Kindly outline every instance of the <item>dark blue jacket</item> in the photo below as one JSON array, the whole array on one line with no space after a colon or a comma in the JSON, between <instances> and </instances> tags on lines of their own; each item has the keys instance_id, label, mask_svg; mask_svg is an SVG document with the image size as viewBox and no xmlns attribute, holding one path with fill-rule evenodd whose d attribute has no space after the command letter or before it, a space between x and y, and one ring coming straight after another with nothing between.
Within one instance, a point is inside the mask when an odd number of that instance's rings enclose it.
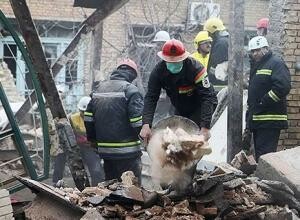
<instances>
[{"instance_id":1,"label":"dark blue jacket","mask_svg":"<svg viewBox=\"0 0 300 220\"><path fill-rule=\"evenodd\" d=\"M247 118L247 127L251 129L268 128L274 128L285 129L288 127L287 118L287 104L286 98L291 88L290 72L282 59L273 55L272 52L268 52L259 62L251 62L250 77L248 91L248 110L246 120Z\"/></svg>"},{"instance_id":2,"label":"dark blue jacket","mask_svg":"<svg viewBox=\"0 0 300 220\"><path fill-rule=\"evenodd\" d=\"M101 157L105 159L121 159L134 157L141 154L140 142L138 136L138 134L142 125L142 120L143 98L136 86L131 83L136 77L136 73L129 68L127 69L118 69L111 74L110 80L100 82L95 90L91 95L91 100L84 114L84 118L88 140L96 143Z\"/></svg>"},{"instance_id":3,"label":"dark blue jacket","mask_svg":"<svg viewBox=\"0 0 300 220\"><path fill-rule=\"evenodd\" d=\"M145 97L143 115L143 124L152 124L154 112L162 89L164 89L170 98L172 104L175 108L178 115L189 118L195 122L200 127L210 128L211 118L217 104L217 98L214 90L212 86L209 82L206 70L199 62L189 56L188 58L183 61L183 67L179 74L171 74L167 69L165 61L159 62L151 73L148 84L148 90Z\"/></svg>"}]
</instances>

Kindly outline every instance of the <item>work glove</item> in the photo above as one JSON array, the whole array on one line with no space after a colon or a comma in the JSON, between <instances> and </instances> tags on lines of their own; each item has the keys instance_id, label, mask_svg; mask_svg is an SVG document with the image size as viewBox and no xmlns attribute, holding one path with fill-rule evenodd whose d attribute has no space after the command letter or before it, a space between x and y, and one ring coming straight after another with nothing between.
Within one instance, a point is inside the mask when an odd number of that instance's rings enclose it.
<instances>
[{"instance_id":1,"label":"work glove","mask_svg":"<svg viewBox=\"0 0 300 220\"><path fill-rule=\"evenodd\" d=\"M140 132L139 137L141 137L146 145L148 144L151 136L151 129L149 124L144 124L142 127L142 128Z\"/></svg>"},{"instance_id":2,"label":"work glove","mask_svg":"<svg viewBox=\"0 0 300 220\"><path fill-rule=\"evenodd\" d=\"M244 129L242 136L242 148L243 150L247 150L248 151L250 149L251 145L252 132L248 129L246 129L248 128Z\"/></svg>"}]
</instances>

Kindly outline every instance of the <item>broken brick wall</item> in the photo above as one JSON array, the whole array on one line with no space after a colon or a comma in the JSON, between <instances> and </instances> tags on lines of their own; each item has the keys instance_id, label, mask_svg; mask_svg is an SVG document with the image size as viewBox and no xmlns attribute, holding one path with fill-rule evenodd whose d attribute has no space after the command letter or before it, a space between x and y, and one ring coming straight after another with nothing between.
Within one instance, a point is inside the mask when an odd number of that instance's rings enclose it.
<instances>
[{"instance_id":1,"label":"broken brick wall","mask_svg":"<svg viewBox=\"0 0 300 220\"><path fill-rule=\"evenodd\" d=\"M300 128L299 130L300 122L300 72L295 70L295 63L300 60L300 1L296 0L271 0L270 5L272 13L270 13L270 33L269 33L272 50L281 55L285 61L291 73L292 88L288 97L288 119L289 129L282 131L279 143L278 149L291 148L300 145Z\"/></svg>"},{"instance_id":2,"label":"broken brick wall","mask_svg":"<svg viewBox=\"0 0 300 220\"><path fill-rule=\"evenodd\" d=\"M49 1L41 0L27 0L26 2L30 10L31 14L34 19L47 20L70 21L74 22L79 21L79 22L83 20L85 16L89 16L93 10L89 9L86 9L78 7L73 7L74 0L53 0ZM1 0L0 8L7 17L14 17L14 13L8 0Z\"/></svg>"}]
</instances>

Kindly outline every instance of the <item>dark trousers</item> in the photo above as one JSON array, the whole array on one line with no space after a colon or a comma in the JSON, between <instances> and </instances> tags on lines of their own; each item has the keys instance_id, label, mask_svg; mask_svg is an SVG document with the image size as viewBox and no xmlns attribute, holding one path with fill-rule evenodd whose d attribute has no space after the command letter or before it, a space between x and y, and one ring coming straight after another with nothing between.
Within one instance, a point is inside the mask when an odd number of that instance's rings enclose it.
<instances>
[{"instance_id":1,"label":"dark trousers","mask_svg":"<svg viewBox=\"0 0 300 220\"><path fill-rule=\"evenodd\" d=\"M276 152L279 138L280 134L280 129L277 129L267 128L265 129L256 129L252 131L253 133L254 145L256 161L258 162L259 157L262 155L272 152Z\"/></svg>"},{"instance_id":2,"label":"dark trousers","mask_svg":"<svg viewBox=\"0 0 300 220\"><path fill-rule=\"evenodd\" d=\"M128 171L132 171L134 174L138 179L139 183L141 183L141 171L142 169L141 158L139 155L138 157L127 159L120 159L114 160L104 159L104 165L105 179L107 180L116 179L121 180L120 178L123 172Z\"/></svg>"},{"instance_id":3,"label":"dark trousers","mask_svg":"<svg viewBox=\"0 0 300 220\"><path fill-rule=\"evenodd\" d=\"M91 179L91 185L94 186L98 186L96 185L104 180L104 173L103 168L101 164L101 159L98 154L97 154L93 148L85 146L81 146L83 147L80 147L82 160L83 160L84 165L87 166ZM53 183L58 183L56 182L62 179L63 179L64 170L66 162L66 155L63 153L57 155L54 159L54 170L52 179Z\"/></svg>"}]
</instances>

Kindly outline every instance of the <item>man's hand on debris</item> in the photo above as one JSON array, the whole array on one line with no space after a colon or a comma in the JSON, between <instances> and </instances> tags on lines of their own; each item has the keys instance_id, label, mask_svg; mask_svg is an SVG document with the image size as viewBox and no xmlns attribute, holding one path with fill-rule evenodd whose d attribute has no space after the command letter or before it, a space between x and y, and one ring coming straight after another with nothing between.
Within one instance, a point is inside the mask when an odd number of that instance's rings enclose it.
<instances>
[{"instance_id":1,"label":"man's hand on debris","mask_svg":"<svg viewBox=\"0 0 300 220\"><path fill-rule=\"evenodd\" d=\"M142 128L139 135L143 140L145 144L148 144L149 142L150 136L151 138L151 129L149 124L144 124L142 127Z\"/></svg>"},{"instance_id":2,"label":"man's hand on debris","mask_svg":"<svg viewBox=\"0 0 300 220\"><path fill-rule=\"evenodd\" d=\"M249 150L251 146L251 142L252 134L250 130L246 128L247 129L244 129L242 136L242 149L247 150Z\"/></svg>"},{"instance_id":3,"label":"man's hand on debris","mask_svg":"<svg viewBox=\"0 0 300 220\"><path fill-rule=\"evenodd\" d=\"M210 129L202 127L200 131L200 135L203 135L205 139L205 141L209 140L211 136L210 131Z\"/></svg>"}]
</instances>

